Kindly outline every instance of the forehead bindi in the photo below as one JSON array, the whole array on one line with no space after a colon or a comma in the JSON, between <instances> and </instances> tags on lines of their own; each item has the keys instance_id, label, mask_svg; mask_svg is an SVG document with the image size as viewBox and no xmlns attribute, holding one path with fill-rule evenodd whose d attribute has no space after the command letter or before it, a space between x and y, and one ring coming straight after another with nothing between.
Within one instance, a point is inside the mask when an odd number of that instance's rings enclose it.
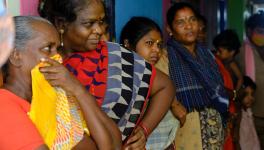
<instances>
[{"instance_id":1,"label":"forehead bindi","mask_svg":"<svg viewBox=\"0 0 264 150\"><path fill-rule=\"evenodd\" d=\"M176 20L181 19L187 19L195 16L193 12L190 8L185 8L178 10L175 15L174 19Z\"/></svg>"}]
</instances>

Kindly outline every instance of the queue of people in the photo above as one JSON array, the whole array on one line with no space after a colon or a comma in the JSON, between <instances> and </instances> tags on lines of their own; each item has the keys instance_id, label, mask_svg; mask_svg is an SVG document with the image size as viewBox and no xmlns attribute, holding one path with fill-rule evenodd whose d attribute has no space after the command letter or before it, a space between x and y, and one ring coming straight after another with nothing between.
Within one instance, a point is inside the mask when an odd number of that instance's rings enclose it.
<instances>
[{"instance_id":1,"label":"queue of people","mask_svg":"<svg viewBox=\"0 0 264 150\"><path fill-rule=\"evenodd\" d=\"M255 14L246 21L247 39L243 45L244 49L240 52L241 44L234 30L224 30L211 41L205 40L206 36L206 21L191 4L184 2L177 2L169 8L166 16L169 39L165 42L161 29L154 21L146 17L134 16L124 26L121 33L120 44L109 42L108 38L105 7L101 0L42 0L39 5L39 13L41 17L25 16L15 16L12 21L0 4L0 30L1 34L0 53L0 63L3 81L0 91L1 96L0 115L3 121L0 125L0 148L5 150L30 149L84 149L165 150L221 150L246 149L260 150L263 145L263 121L261 96L262 78L262 72L264 35L262 31L264 27L260 20L264 20L263 13ZM206 47L206 42L213 42L215 50L211 50Z\"/></svg>"}]
</instances>

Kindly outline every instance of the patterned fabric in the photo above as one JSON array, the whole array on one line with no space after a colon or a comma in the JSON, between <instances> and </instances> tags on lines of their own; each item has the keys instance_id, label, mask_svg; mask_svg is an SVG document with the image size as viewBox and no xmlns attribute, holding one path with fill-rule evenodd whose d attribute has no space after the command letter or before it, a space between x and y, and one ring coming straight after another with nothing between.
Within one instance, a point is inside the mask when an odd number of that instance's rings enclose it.
<instances>
[{"instance_id":1,"label":"patterned fabric","mask_svg":"<svg viewBox=\"0 0 264 150\"><path fill-rule=\"evenodd\" d=\"M223 145L224 141L224 130L223 128L220 114L214 109L207 108L204 110L199 112L201 128L202 142L202 144L203 150L222 150Z\"/></svg>"},{"instance_id":2,"label":"patterned fabric","mask_svg":"<svg viewBox=\"0 0 264 150\"><path fill-rule=\"evenodd\" d=\"M173 143L176 135L176 133L180 125L179 126L179 121L175 118L171 111L172 110L169 110L164 117L160 122L158 125L149 136L147 140L146 147L146 149L151 150L159 150L167 148L169 145ZM156 65L154 66L163 72L168 75L169 74L168 65L168 59L166 54L163 54Z\"/></svg>"},{"instance_id":3,"label":"patterned fabric","mask_svg":"<svg viewBox=\"0 0 264 150\"><path fill-rule=\"evenodd\" d=\"M209 51L200 49L199 46L196 50L197 57L195 58L190 54L186 48L181 45L176 41L169 38L168 45L169 67L170 75L176 87L176 96L182 103L187 109L189 112L195 109L200 110L207 107L213 107L222 114L223 117L226 117L229 102L228 97L223 85L222 79L219 72L213 56Z\"/></svg>"},{"instance_id":4,"label":"patterned fabric","mask_svg":"<svg viewBox=\"0 0 264 150\"><path fill-rule=\"evenodd\" d=\"M150 135L147 140L146 149L149 150L161 150L167 148L173 142L175 138L176 132L180 125L179 126L179 121L175 118L170 110L169 110L165 116L158 125L155 129Z\"/></svg>"},{"instance_id":5,"label":"patterned fabric","mask_svg":"<svg viewBox=\"0 0 264 150\"><path fill-rule=\"evenodd\" d=\"M68 99L64 90L59 87L54 88L46 81L44 76L39 72L39 67L49 65L41 63L31 71L32 77L32 99L31 106L29 114L30 118L37 127L45 142L49 149L54 149L67 150L72 148L81 141L83 137L84 131L88 131L82 115L80 107L75 99ZM62 61L60 55L55 55L52 59L58 60Z\"/></svg>"},{"instance_id":6,"label":"patterned fabric","mask_svg":"<svg viewBox=\"0 0 264 150\"><path fill-rule=\"evenodd\" d=\"M97 49L95 50L85 52L85 53L81 52L77 52L73 54L68 58L64 59L64 64L68 70L74 74L77 78L94 97L96 98L97 102L100 106L102 105L106 90L106 85L108 70L107 71L108 60L108 56L107 47L105 43L99 43Z\"/></svg>"},{"instance_id":7,"label":"patterned fabric","mask_svg":"<svg viewBox=\"0 0 264 150\"><path fill-rule=\"evenodd\" d=\"M124 141L132 132L144 114L145 109L147 105L150 92L155 75L155 69L143 59L136 54L125 49L114 43L107 43L101 42L96 50L80 53L74 53L70 58L66 59L64 63L69 70L89 89L93 83L94 93L89 90L91 94L95 96L97 101L101 106L104 112L116 122L122 134L122 140ZM106 94L98 95L102 92ZM88 68L93 65L93 68ZM94 59L97 54L98 56ZM94 85L94 80L96 81Z\"/></svg>"}]
</instances>

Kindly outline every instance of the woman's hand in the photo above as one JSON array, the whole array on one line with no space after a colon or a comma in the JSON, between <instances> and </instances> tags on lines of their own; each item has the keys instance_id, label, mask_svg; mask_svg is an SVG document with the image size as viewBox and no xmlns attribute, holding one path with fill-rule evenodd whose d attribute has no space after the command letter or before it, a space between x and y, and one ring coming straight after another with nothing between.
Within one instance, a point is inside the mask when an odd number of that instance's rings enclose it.
<instances>
[{"instance_id":1,"label":"woman's hand","mask_svg":"<svg viewBox=\"0 0 264 150\"><path fill-rule=\"evenodd\" d=\"M177 98L175 98L172 103L171 108L171 110L174 115L180 122L180 124L181 128L184 124L186 120L186 118L187 112L185 108L180 102L175 99Z\"/></svg>"},{"instance_id":2,"label":"woman's hand","mask_svg":"<svg viewBox=\"0 0 264 150\"><path fill-rule=\"evenodd\" d=\"M136 127L136 128L131 135L123 148L125 150L144 150L145 148L147 138L145 136L143 129L140 126Z\"/></svg>"},{"instance_id":3,"label":"woman's hand","mask_svg":"<svg viewBox=\"0 0 264 150\"><path fill-rule=\"evenodd\" d=\"M117 126L112 119L109 118L101 109L97 104L95 99L73 75L61 64L54 60L50 59L45 59L46 64L47 62L51 66L40 67L40 71L44 76L47 81L53 86L58 86L64 89L68 95L70 94L74 96L78 102L83 113L84 118L87 126L90 132L91 139L93 140L96 145L98 149L104 150L115 149L120 149L121 145L121 135L119 130Z\"/></svg>"},{"instance_id":4,"label":"woman's hand","mask_svg":"<svg viewBox=\"0 0 264 150\"><path fill-rule=\"evenodd\" d=\"M54 87L58 86L64 89L67 93L68 94L72 94L76 92L77 92L76 89L78 86L81 86L80 82L61 64L58 62L49 58L45 58L44 62L50 64L49 66L45 66L40 68L40 72L44 75L45 79Z\"/></svg>"}]
</instances>

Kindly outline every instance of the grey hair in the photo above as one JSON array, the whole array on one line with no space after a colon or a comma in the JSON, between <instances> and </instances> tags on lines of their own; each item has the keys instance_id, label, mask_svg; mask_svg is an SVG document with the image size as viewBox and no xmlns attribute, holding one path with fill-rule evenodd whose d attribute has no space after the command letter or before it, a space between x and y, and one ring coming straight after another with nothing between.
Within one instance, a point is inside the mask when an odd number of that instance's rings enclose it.
<instances>
[{"instance_id":1,"label":"grey hair","mask_svg":"<svg viewBox=\"0 0 264 150\"><path fill-rule=\"evenodd\" d=\"M24 48L25 44L34 37L34 29L32 27L32 23L36 21L45 22L52 25L49 21L43 18L35 16L16 16L14 17L15 29L15 45L14 43L15 48Z\"/></svg>"}]
</instances>

